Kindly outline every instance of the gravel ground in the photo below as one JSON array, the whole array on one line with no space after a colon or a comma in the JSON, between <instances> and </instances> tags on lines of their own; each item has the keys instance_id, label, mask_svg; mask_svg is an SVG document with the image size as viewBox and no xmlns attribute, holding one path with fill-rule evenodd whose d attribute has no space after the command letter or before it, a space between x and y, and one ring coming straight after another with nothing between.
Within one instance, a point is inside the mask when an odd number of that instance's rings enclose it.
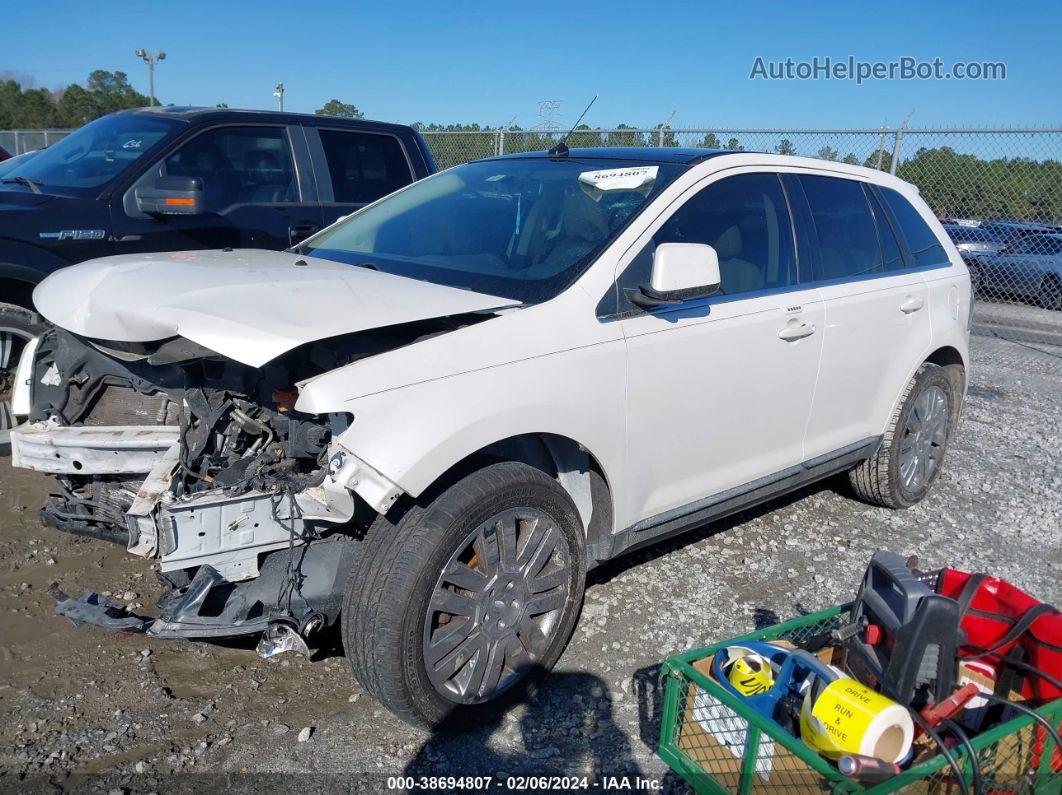
<instances>
[{"instance_id":1,"label":"gravel ground","mask_svg":"<svg viewBox=\"0 0 1062 795\"><path fill-rule=\"evenodd\" d=\"M155 641L73 625L54 614L45 585L57 579L69 593L83 586L111 593L119 602L150 606L161 590L143 562L104 542L78 539L40 528L36 514L46 489L45 478L0 465L0 790L173 791L177 786L190 789L384 790L387 775L495 775L534 772L575 775L639 775L674 793L685 787L654 754L658 725L656 666L667 655L849 599L872 552L880 547L919 556L924 569L947 565L999 574L1047 601L1062 602L1062 430L1062 327L1049 324L1021 343L981 335L973 339L974 366L964 419L941 478L928 500L903 513L869 507L853 499L842 480L829 481L723 523L615 562L591 574L583 614L568 650L536 696L492 723L459 737L419 733L390 716L355 684L337 648L311 662L290 654L266 662L247 647ZM996 307L978 314L979 332L992 335L1021 320L1022 307Z\"/></svg>"}]
</instances>

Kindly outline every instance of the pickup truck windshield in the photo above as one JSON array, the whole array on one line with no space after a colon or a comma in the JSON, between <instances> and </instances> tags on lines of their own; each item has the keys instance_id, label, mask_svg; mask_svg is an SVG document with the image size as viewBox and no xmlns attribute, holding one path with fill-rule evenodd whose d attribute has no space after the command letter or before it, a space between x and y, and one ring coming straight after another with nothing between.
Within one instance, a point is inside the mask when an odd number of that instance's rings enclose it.
<instances>
[{"instance_id":1,"label":"pickup truck windshield","mask_svg":"<svg viewBox=\"0 0 1062 795\"><path fill-rule=\"evenodd\" d=\"M96 196L105 186L182 124L178 121L145 114L116 114L97 119L49 147L36 153L4 176L6 189L16 186L21 182L28 190L33 184L40 192L86 198Z\"/></svg>"},{"instance_id":2,"label":"pickup truck windshield","mask_svg":"<svg viewBox=\"0 0 1062 795\"><path fill-rule=\"evenodd\" d=\"M531 303L549 300L570 285L618 232L685 167L677 164L649 164L626 161L530 158L483 161L463 165L423 180L368 207L297 246L300 253Z\"/></svg>"}]
</instances>

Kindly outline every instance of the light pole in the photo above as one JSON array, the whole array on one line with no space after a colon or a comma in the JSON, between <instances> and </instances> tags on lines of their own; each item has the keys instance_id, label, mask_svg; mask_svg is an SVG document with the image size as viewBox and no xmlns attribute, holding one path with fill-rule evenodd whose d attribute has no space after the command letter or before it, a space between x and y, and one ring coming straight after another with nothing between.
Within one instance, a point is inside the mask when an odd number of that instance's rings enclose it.
<instances>
[{"instance_id":1,"label":"light pole","mask_svg":"<svg viewBox=\"0 0 1062 795\"><path fill-rule=\"evenodd\" d=\"M278 82L275 88L273 96L278 98L278 110L283 113L283 106L284 86L283 82Z\"/></svg>"},{"instance_id":2,"label":"light pole","mask_svg":"<svg viewBox=\"0 0 1062 795\"><path fill-rule=\"evenodd\" d=\"M154 56L147 52L142 47L135 50L135 55L142 58L148 64L149 78L149 94L151 107L155 105L154 86L154 69L157 62L165 59L166 55L165 51L158 51Z\"/></svg>"}]
</instances>

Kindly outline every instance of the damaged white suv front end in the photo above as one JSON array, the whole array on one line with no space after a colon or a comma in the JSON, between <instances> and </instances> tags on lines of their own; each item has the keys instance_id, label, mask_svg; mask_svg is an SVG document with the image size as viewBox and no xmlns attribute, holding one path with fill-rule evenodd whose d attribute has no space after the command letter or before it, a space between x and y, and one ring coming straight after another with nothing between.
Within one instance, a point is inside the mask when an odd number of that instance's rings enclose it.
<instances>
[{"instance_id":1,"label":"damaged white suv front end","mask_svg":"<svg viewBox=\"0 0 1062 795\"><path fill-rule=\"evenodd\" d=\"M12 434L12 465L54 475L55 488L41 514L44 523L66 532L122 543L133 554L157 560L158 573L172 589L160 602L159 618L132 620L89 593L60 602L60 611L79 621L148 632L161 637L207 638L256 633L278 624L303 637L335 622L350 561L351 538L330 530L351 520L357 510L385 513L403 491L342 444L353 415L299 411L299 384L373 354L482 320L506 300L317 260L283 252L226 252L114 257L60 272L39 287L34 297L41 312L58 325L27 347L20 368L16 404L29 407L29 422ZM116 338L153 340L148 342L112 342Z\"/></svg>"}]
</instances>

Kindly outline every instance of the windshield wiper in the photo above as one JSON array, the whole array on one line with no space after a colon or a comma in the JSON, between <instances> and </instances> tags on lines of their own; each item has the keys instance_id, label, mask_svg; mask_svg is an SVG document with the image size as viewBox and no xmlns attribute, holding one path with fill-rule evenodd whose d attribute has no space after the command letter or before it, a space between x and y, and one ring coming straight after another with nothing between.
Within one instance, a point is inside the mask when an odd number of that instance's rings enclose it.
<instances>
[{"instance_id":1,"label":"windshield wiper","mask_svg":"<svg viewBox=\"0 0 1062 795\"><path fill-rule=\"evenodd\" d=\"M0 183L14 183L23 185L29 187L34 193L41 194L42 192L40 188L41 181L22 176L14 176L16 177L11 177L0 179Z\"/></svg>"}]
</instances>

